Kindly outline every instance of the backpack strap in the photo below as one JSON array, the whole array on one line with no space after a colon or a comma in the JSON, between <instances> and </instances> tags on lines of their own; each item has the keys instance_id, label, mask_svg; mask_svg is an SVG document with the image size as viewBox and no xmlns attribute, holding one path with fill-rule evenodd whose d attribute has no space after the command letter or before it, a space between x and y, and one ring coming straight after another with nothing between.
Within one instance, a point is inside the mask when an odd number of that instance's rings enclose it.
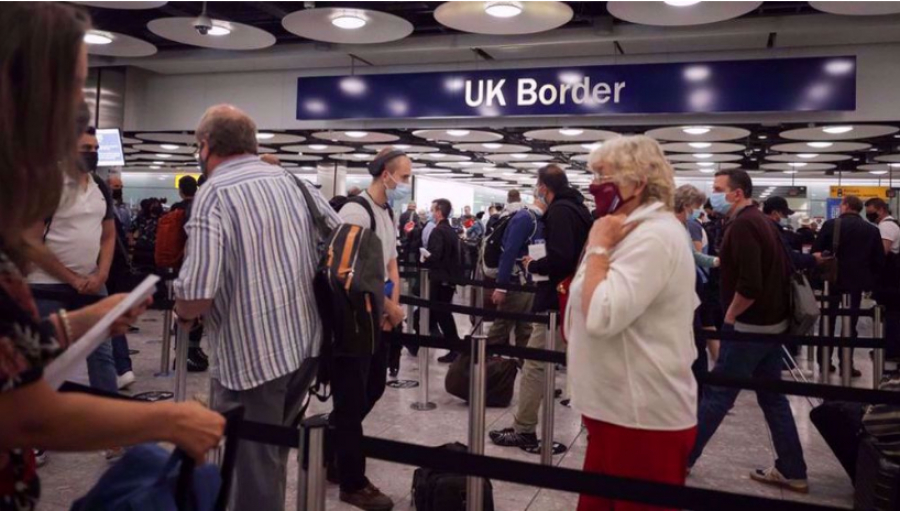
<instances>
[{"instance_id":1,"label":"backpack strap","mask_svg":"<svg viewBox=\"0 0 900 511\"><path fill-rule=\"evenodd\" d=\"M324 216L319 209L312 195L303 181L296 176L287 172L293 179L303 195L309 211L313 219L313 222L319 234L321 239L325 240L330 235L331 231L326 222Z\"/></svg>"},{"instance_id":2,"label":"backpack strap","mask_svg":"<svg viewBox=\"0 0 900 511\"><path fill-rule=\"evenodd\" d=\"M348 198L348 203L353 203L362 206L370 217L370 230L376 231L376 219L374 211L369 202L364 198L360 196L356 196ZM393 222L393 216L391 213L391 219ZM390 211L390 207L386 209Z\"/></svg>"}]
</instances>

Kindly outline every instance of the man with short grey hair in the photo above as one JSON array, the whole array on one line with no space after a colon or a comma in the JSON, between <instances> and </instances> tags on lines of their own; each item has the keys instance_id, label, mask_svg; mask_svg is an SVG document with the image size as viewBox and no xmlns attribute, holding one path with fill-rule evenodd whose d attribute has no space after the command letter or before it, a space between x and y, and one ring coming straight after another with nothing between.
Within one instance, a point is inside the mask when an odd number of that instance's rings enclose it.
<instances>
[{"instance_id":1,"label":"man with short grey hair","mask_svg":"<svg viewBox=\"0 0 900 511\"><path fill-rule=\"evenodd\" d=\"M301 186L305 186L330 226L337 226L341 221L314 187L299 181L279 167L262 162L256 153L256 125L245 113L227 104L209 108L197 129L198 157L206 182L196 195L191 218L186 227L188 234L185 260L175 286L176 300L175 311L180 328L187 328L204 314L214 361L211 369L212 403L217 407L234 403L243 404L247 420L291 427L298 419L307 390L299 372L302 361L318 354L323 330L312 287L317 257L315 249L319 241ZM248 441L239 448L231 503L233 511L284 510L287 449Z\"/></svg>"}]
</instances>

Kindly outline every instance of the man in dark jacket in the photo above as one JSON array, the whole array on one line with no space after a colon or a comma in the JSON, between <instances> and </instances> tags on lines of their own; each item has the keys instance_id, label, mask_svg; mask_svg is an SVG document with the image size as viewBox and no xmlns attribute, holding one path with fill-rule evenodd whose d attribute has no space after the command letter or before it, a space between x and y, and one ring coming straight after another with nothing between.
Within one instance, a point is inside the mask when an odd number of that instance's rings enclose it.
<instances>
[{"instance_id":1,"label":"man in dark jacket","mask_svg":"<svg viewBox=\"0 0 900 511\"><path fill-rule=\"evenodd\" d=\"M429 254L425 261L425 266L431 270L431 300L437 303L451 304L455 290L455 282L463 278L461 264L459 239L454 228L450 224L448 219L452 208L450 201L443 199L437 199L432 204L432 212L436 226L429 239L427 249ZM445 339L451 342L460 342L455 321L451 312L436 310L430 310L430 317L431 328L433 334L439 328ZM437 360L448 364L456 359L457 353L452 351Z\"/></svg>"},{"instance_id":2,"label":"man in dark jacket","mask_svg":"<svg viewBox=\"0 0 900 511\"><path fill-rule=\"evenodd\" d=\"M862 292L875 290L878 276L884 264L885 256L879 229L862 218L863 203L857 196L844 196L840 208L841 214L839 218L829 220L824 223L813 247L813 254L822 254L827 251L833 253L837 260L837 281L829 292L832 297L830 304L835 307L844 293L849 295L851 308L856 309L860 308ZM851 316L851 325L850 332L842 332L842 336L857 337L858 316ZM836 316L829 316L830 332L834 333ZM859 370L852 368L852 374L854 378L862 376ZM840 232L835 244L835 228L839 225ZM830 370L835 370L833 365Z\"/></svg>"},{"instance_id":3,"label":"man in dark jacket","mask_svg":"<svg viewBox=\"0 0 900 511\"><path fill-rule=\"evenodd\" d=\"M770 197L764 202L763 209L763 213L771 219L778 231L783 242L788 249L792 264L797 270L814 269L822 255L809 254L805 254L801 252L802 245L797 234L791 231L784 225L790 216L794 214L783 197Z\"/></svg>"},{"instance_id":4,"label":"man in dark jacket","mask_svg":"<svg viewBox=\"0 0 900 511\"><path fill-rule=\"evenodd\" d=\"M536 260L526 256L522 261L527 273L548 278L538 283L538 289L535 295L533 312L559 311L557 285L575 273L579 259L592 224L592 218L581 193L570 187L565 173L559 166L549 165L538 170L538 179L535 192L537 197L548 206L543 219L546 256ZM543 396L545 373L545 363L527 360L523 366L523 372L519 384L518 402L513 427L490 432L490 438L497 445L535 449L539 445L535 433L538 422L538 414ZM526 346L530 348L547 349L548 326L536 323ZM557 349L564 348L557 329Z\"/></svg>"}]
</instances>

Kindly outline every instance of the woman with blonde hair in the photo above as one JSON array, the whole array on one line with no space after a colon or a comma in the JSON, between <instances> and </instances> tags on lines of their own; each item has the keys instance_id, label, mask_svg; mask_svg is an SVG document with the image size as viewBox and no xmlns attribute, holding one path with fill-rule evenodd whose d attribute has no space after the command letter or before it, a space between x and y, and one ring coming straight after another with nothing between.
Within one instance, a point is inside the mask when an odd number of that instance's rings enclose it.
<instances>
[{"instance_id":1,"label":"woman with blonde hair","mask_svg":"<svg viewBox=\"0 0 900 511\"><path fill-rule=\"evenodd\" d=\"M615 138L592 152L589 163L595 179L590 187L599 217L593 225L582 261L571 287L565 322L569 340L568 363L572 406L581 413L589 435L584 471L684 485L686 462L696 435L697 385L690 368L697 355L693 337L693 316L696 305L694 260L681 224L672 212L675 187L673 172L657 142L647 136ZM650 506L582 495L578 511L659 509Z\"/></svg>"}]
</instances>

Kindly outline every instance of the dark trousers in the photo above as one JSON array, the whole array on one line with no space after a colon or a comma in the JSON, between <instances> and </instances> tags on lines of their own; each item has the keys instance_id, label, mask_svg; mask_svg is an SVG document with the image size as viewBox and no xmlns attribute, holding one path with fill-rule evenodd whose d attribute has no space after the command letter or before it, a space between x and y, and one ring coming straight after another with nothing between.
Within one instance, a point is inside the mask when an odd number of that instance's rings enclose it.
<instances>
[{"instance_id":1,"label":"dark trousers","mask_svg":"<svg viewBox=\"0 0 900 511\"><path fill-rule=\"evenodd\" d=\"M702 398L703 386L703 379L709 371L708 364L708 357L706 347L707 342L706 339L695 338L695 343L698 355L691 368L698 385L698 405ZM700 329L702 324L699 311L694 315L694 329Z\"/></svg>"},{"instance_id":2,"label":"dark trousers","mask_svg":"<svg viewBox=\"0 0 900 511\"><path fill-rule=\"evenodd\" d=\"M334 430L334 455L332 459L336 460L341 490L347 492L355 492L365 487L368 483L366 476L366 459L362 452L363 422L385 391L387 364L387 347L383 341L372 356L335 356L331 373L331 385L333 396L333 410L329 417L330 423Z\"/></svg>"},{"instance_id":3,"label":"dark trousers","mask_svg":"<svg viewBox=\"0 0 900 511\"><path fill-rule=\"evenodd\" d=\"M432 335L436 334L439 330L445 340L452 342L461 342L459 337L455 320L451 312L432 309L430 312L430 326ZM451 304L455 293L455 286L436 282L431 286L431 300L436 303Z\"/></svg>"},{"instance_id":4,"label":"dark trousers","mask_svg":"<svg viewBox=\"0 0 900 511\"><path fill-rule=\"evenodd\" d=\"M130 357L128 342L125 335L114 336L111 340L113 355L117 375L120 376L132 370L132 361Z\"/></svg>"},{"instance_id":5,"label":"dark trousers","mask_svg":"<svg viewBox=\"0 0 900 511\"><path fill-rule=\"evenodd\" d=\"M850 298L850 307L857 310L861 307L862 291L835 291L833 295L829 297L829 306L833 309L837 309L841 302L841 295L848 294ZM859 315L855 314L850 316L850 332L841 332L841 337L849 337L854 339L858 337L857 326L859 319ZM826 314L830 333L834 337L836 323L839 317L842 321L844 316L838 316L834 314ZM840 348L831 348L832 361L835 356L840 354ZM821 360L820 349L822 348L817 348L816 361ZM851 348L850 360L852 367L853 353L853 349Z\"/></svg>"}]
</instances>

